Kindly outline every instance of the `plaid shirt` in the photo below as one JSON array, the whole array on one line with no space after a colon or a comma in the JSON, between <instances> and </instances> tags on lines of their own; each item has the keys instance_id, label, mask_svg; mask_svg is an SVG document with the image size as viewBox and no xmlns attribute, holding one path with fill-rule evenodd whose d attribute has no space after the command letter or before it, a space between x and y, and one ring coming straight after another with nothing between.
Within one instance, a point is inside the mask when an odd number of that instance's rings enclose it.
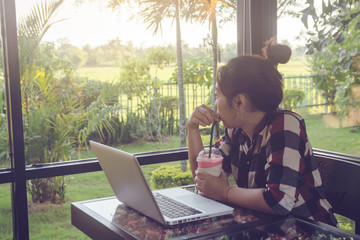
<instances>
[{"instance_id":1,"label":"plaid shirt","mask_svg":"<svg viewBox=\"0 0 360 240\"><path fill-rule=\"evenodd\" d=\"M332 212L331 206L325 198L321 188L322 184L317 165L313 157L312 148L307 137L304 121L302 117L293 112L284 110L278 110L277 112L266 115L257 126L252 141L240 128L232 129L227 129L224 137L216 142L216 146L220 149L224 157L223 168L225 172L232 173L239 187L248 188L264 188L263 196L268 205L276 212L281 215L291 214L319 221L336 226L337 221Z\"/></svg>"}]
</instances>

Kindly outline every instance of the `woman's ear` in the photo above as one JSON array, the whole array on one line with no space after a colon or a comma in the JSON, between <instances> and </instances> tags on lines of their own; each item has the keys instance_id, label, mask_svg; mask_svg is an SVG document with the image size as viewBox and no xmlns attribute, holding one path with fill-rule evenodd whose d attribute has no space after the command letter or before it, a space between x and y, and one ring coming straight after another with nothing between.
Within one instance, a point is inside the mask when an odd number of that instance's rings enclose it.
<instances>
[{"instance_id":1,"label":"woman's ear","mask_svg":"<svg viewBox=\"0 0 360 240\"><path fill-rule=\"evenodd\" d=\"M233 102L233 106L236 110L240 110L242 107L242 110L245 106L247 101L246 97L242 94L238 94L234 97Z\"/></svg>"}]
</instances>

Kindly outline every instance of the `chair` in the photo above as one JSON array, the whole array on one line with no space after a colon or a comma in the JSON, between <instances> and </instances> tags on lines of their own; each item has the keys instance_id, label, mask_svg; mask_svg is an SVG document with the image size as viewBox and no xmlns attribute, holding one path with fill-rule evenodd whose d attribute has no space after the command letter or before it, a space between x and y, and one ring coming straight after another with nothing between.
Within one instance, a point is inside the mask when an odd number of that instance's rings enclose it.
<instances>
[{"instance_id":1,"label":"chair","mask_svg":"<svg viewBox=\"0 0 360 240\"><path fill-rule=\"evenodd\" d=\"M331 204L334 212L355 221L355 233L360 235L360 161L359 163L338 159L338 156L330 157L332 156L317 156L315 153L315 158L318 163L320 173L326 197Z\"/></svg>"}]
</instances>

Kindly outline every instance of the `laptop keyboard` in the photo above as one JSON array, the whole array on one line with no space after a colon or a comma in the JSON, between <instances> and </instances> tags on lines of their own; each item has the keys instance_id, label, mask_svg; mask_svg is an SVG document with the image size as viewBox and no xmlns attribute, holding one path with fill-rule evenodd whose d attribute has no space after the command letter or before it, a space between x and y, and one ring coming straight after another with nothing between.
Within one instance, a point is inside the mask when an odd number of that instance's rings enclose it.
<instances>
[{"instance_id":1,"label":"laptop keyboard","mask_svg":"<svg viewBox=\"0 0 360 240\"><path fill-rule=\"evenodd\" d=\"M201 213L201 212L184 204L183 204L165 196L160 194L161 193L155 193L155 198L160 209L163 215L164 215L170 218L175 218L193 215L196 214Z\"/></svg>"}]
</instances>

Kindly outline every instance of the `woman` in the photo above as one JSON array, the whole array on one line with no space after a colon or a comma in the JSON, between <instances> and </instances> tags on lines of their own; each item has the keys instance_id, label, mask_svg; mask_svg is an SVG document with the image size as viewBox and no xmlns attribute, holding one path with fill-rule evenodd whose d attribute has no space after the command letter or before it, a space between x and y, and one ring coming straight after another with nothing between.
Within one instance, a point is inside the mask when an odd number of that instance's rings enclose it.
<instances>
[{"instance_id":1,"label":"woman","mask_svg":"<svg viewBox=\"0 0 360 240\"><path fill-rule=\"evenodd\" d=\"M219 69L216 86L216 99L217 113L205 105L197 107L187 121L189 160L195 184L202 195L216 200L225 201L243 207L268 213L284 215L291 213L295 215L319 221L336 226L337 222L332 212L331 207L321 191L321 182L320 175L313 157L312 149L306 133L305 124L303 118L294 112L282 110L278 108L283 96L281 74L277 71L275 66L279 63L286 63L292 54L288 46L277 44L271 39L263 49L264 57L256 55L243 55L230 60L228 64ZM226 128L224 136L216 142L215 146L220 150L224 158L223 165L223 170L219 178L205 173L197 171L196 157L203 147L200 135L199 126L208 126L221 120ZM229 174L233 175L238 186L229 186L228 179Z\"/></svg>"}]
</instances>

